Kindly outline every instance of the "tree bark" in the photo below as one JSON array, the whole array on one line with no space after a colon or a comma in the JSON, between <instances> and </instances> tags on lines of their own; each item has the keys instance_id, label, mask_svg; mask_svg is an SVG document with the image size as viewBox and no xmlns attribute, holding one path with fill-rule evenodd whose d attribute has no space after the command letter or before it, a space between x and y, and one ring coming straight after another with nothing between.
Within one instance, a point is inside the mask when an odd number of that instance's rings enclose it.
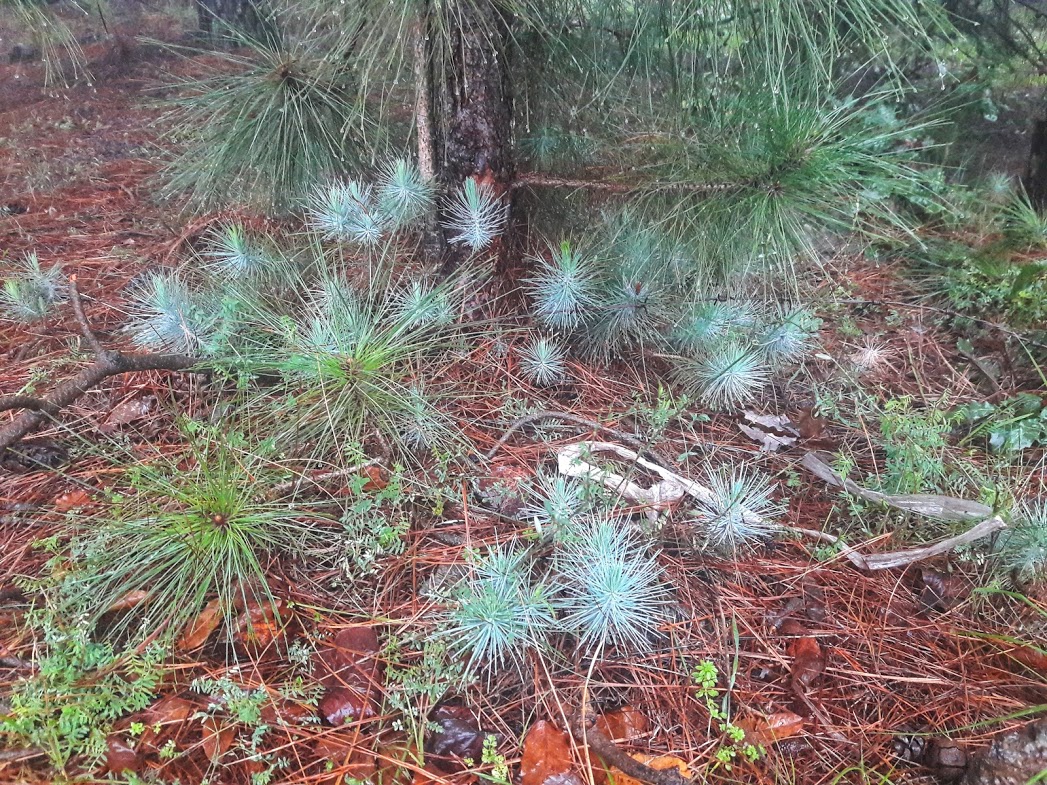
<instances>
[{"instance_id":1,"label":"tree bark","mask_svg":"<svg viewBox=\"0 0 1047 785\"><path fill-rule=\"evenodd\" d=\"M439 183L447 194L454 194L470 176L491 185L508 199L514 174L512 147L512 99L509 76L509 16L492 0L461 0L453 3L442 3L438 12L446 15L443 21L450 33L447 51L443 52L438 119L434 125ZM448 244L443 270L450 272L469 256L465 249ZM500 268L504 268L505 242L500 242L497 247Z\"/></svg>"},{"instance_id":2,"label":"tree bark","mask_svg":"<svg viewBox=\"0 0 1047 785\"><path fill-rule=\"evenodd\" d=\"M212 40L228 35L228 31L234 30L252 39L268 43L273 43L278 40L276 27L262 0L196 0L199 31Z\"/></svg>"},{"instance_id":3,"label":"tree bark","mask_svg":"<svg viewBox=\"0 0 1047 785\"><path fill-rule=\"evenodd\" d=\"M1032 204L1040 210L1047 206L1047 119L1035 120L1031 138L1030 151L1025 175L1022 179L1022 184Z\"/></svg>"}]
</instances>

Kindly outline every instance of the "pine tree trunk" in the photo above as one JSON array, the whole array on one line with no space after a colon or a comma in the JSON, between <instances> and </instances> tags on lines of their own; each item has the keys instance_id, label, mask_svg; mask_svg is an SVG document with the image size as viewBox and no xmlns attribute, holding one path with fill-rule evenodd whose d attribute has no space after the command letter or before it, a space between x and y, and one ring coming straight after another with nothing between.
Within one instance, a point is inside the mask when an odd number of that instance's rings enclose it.
<instances>
[{"instance_id":1,"label":"pine tree trunk","mask_svg":"<svg viewBox=\"0 0 1047 785\"><path fill-rule=\"evenodd\" d=\"M1025 175L1022 179L1022 184L1031 201L1037 208L1042 209L1047 206L1047 120L1040 119L1034 122L1029 156Z\"/></svg>"},{"instance_id":2,"label":"pine tree trunk","mask_svg":"<svg viewBox=\"0 0 1047 785\"><path fill-rule=\"evenodd\" d=\"M512 105L508 69L509 19L493 0L460 0L460 2L442 4L451 38L449 49L443 56L442 83L439 87L438 116L435 129L437 156L438 180L446 193L455 193L470 176L490 184L508 200L514 171L512 148ZM459 265L468 254L464 249L448 245L443 269L450 271ZM504 268L505 242L499 242L499 269Z\"/></svg>"},{"instance_id":3,"label":"pine tree trunk","mask_svg":"<svg viewBox=\"0 0 1047 785\"><path fill-rule=\"evenodd\" d=\"M265 11L262 0L196 0L198 24L201 33L212 39L223 34L223 28L236 30L255 40L271 42L275 40L276 30L272 20Z\"/></svg>"}]
</instances>

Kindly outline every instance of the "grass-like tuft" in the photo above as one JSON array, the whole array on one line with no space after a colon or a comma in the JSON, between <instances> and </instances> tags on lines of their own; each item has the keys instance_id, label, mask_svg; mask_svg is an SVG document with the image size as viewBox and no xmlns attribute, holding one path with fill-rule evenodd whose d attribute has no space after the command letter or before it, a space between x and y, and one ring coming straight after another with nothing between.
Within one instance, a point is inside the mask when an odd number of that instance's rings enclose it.
<instances>
[{"instance_id":1,"label":"grass-like tuft","mask_svg":"<svg viewBox=\"0 0 1047 785\"><path fill-rule=\"evenodd\" d=\"M236 70L221 69L211 78L187 83L170 119L174 139L183 150L165 169L164 195L186 198L190 209L201 211L240 201L264 210L286 211L295 207L325 178L341 176L359 164L364 145L361 130L366 124L351 97L349 74L341 60L302 45L287 49L273 39L245 39L246 53L223 55Z\"/></svg>"},{"instance_id":2,"label":"grass-like tuft","mask_svg":"<svg viewBox=\"0 0 1047 785\"><path fill-rule=\"evenodd\" d=\"M98 617L122 599L139 592L144 598L119 628L127 632L135 620L150 619L142 630L164 629L173 635L195 618L213 596L219 600L222 613L229 615L246 604L273 603L267 577L270 560L280 554L294 554L318 537L318 514L298 512L285 503L264 501L278 477L260 445L241 444L234 436L195 426L186 430L189 435L189 455L135 466L128 470L129 487L91 524L90 533L77 541L72 590Z\"/></svg>"},{"instance_id":3,"label":"grass-like tuft","mask_svg":"<svg viewBox=\"0 0 1047 785\"><path fill-rule=\"evenodd\" d=\"M766 362L755 348L734 338L715 346L700 359L680 358L674 362L673 376L687 389L689 394L694 394L711 406L724 409L735 407L755 399L756 395L769 382L770 372Z\"/></svg>"}]
</instances>

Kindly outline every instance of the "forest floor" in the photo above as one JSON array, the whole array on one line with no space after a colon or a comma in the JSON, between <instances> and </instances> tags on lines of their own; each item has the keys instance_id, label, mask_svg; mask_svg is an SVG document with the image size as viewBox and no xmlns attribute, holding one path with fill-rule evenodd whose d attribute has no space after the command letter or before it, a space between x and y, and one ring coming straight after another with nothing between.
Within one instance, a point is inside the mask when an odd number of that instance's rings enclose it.
<instances>
[{"instance_id":1,"label":"forest floor","mask_svg":"<svg viewBox=\"0 0 1047 785\"><path fill-rule=\"evenodd\" d=\"M706 773L723 741L687 674L707 658L729 673L732 718L768 749L765 758L714 774L727 780L805 784L932 779L936 773L911 761L918 740L951 738L972 755L1029 707L1047 703L1047 655L1025 637L1047 606L1033 596L1028 606L978 594L976 567L950 555L883 572L857 570L844 555L810 539L789 539L733 561L717 561L668 546L660 558L677 591L680 612L664 627L665 644L640 658L611 658L593 668L587 690L612 735L630 752L673 756ZM108 766L171 781L337 783L388 776L386 781L467 783L491 775L491 760L479 761L483 736L494 733L511 774L527 785L607 779L600 765L565 735L586 668L559 667L505 675L447 701L430 717L446 730L422 765L406 754L412 744L385 700L387 641L426 627L432 608L417 589L437 570L463 560L464 547L509 536L515 525L479 510L463 488L462 502L413 516L403 554L387 557L372 580L375 604L366 614L348 598L354 590L302 565L273 565L272 582L287 611L277 627L261 608L244 609L255 625L235 642L240 662L231 670L224 644L184 645L149 707L118 722L109 744ZM159 96L170 73L190 75L200 63L141 46L104 43L87 46L94 82L52 92L42 89L39 64L0 65L0 245L7 260L31 251L77 280L88 320L103 342L120 345L126 288L145 268L176 263L224 214L186 221L150 197L162 150ZM853 478L876 473L879 457L869 433L816 413L809 380L824 379L871 334L891 352L870 383L884 400L904 395L951 405L985 398L985 382L926 298L891 266L856 256L831 260L825 290L842 296L826 318L819 352L795 380L777 387L756 412L787 416L800 435L785 449L763 453L732 416L715 414L684 429L671 422L656 448L665 457L695 451L752 463L789 482L788 524L828 532L849 515L847 501L801 465L810 450L845 450L857 460ZM106 485L108 464L81 448L97 434L120 435L133 453L145 456L179 449L174 416L206 406L209 393L175 373L147 372L111 378L62 413L62 427L40 432L27 443L56 456L54 471L22 466L9 456L0 478L0 693L33 673L34 642L23 621L34 601L14 581L37 573L50 555L33 544L58 532L68 511L102 503L94 492ZM464 390L451 413L480 454L493 447L515 414L502 409L507 396L520 395L642 437L658 390L637 368L572 366L576 383L554 395L525 388L505 355L484 342L443 372ZM0 323L0 392L10 394L70 376L83 365L78 324L66 310L41 326ZM565 443L602 434L574 426L515 434L482 471L499 480L532 477ZM190 686L194 679L232 677L267 696L255 718L199 719L210 699ZM913 521L869 510L868 535L847 540L865 555L909 546ZM0 761L3 782L48 781L45 761L31 750ZM257 750L249 751L253 731L268 725ZM291 661L290 650L313 652L304 663ZM983 357L994 351L991 336L979 348ZM949 532L925 530L923 540Z\"/></svg>"}]
</instances>

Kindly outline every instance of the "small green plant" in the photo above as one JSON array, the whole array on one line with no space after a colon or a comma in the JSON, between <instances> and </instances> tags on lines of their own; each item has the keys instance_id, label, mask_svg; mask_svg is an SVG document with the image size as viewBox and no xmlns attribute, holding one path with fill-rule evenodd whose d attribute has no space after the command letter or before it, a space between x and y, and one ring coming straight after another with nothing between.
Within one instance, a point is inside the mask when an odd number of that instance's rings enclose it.
<instances>
[{"instance_id":1,"label":"small green plant","mask_svg":"<svg viewBox=\"0 0 1047 785\"><path fill-rule=\"evenodd\" d=\"M723 740L714 753L714 763L711 769L722 768L727 771L731 771L736 760L740 757L749 762L754 762L767 753L762 746L745 743L745 731L731 722L729 708L729 694L718 688L719 673L715 664L709 660L702 660L691 673L691 680L695 687L695 697L703 703L710 717L710 727L723 736Z\"/></svg>"},{"instance_id":2,"label":"small green plant","mask_svg":"<svg viewBox=\"0 0 1047 785\"><path fill-rule=\"evenodd\" d=\"M365 475L354 476L350 482L350 490L355 500L345 511L341 519L343 530L343 549L340 564L344 578L351 583L363 580L377 574L381 559L402 554L405 547L404 537L410 528L410 520L403 508L403 490L401 476L393 474L384 487L371 492L365 492L364 487L369 480Z\"/></svg>"},{"instance_id":3,"label":"small green plant","mask_svg":"<svg viewBox=\"0 0 1047 785\"><path fill-rule=\"evenodd\" d=\"M952 413L953 420L970 428L964 442L971 442L977 439L986 439L990 449L1006 456L1012 456L1032 447L1047 445L1047 411L1040 397L1029 393L1020 394L996 403L985 401L974 402L960 407Z\"/></svg>"},{"instance_id":4,"label":"small green plant","mask_svg":"<svg viewBox=\"0 0 1047 785\"><path fill-rule=\"evenodd\" d=\"M771 537L778 528L775 519L784 513L784 507L773 499L774 486L768 478L750 469L726 464L707 470L707 486L712 493L710 498L699 503L693 522L697 530L696 534L703 546L730 555Z\"/></svg>"},{"instance_id":5,"label":"small green plant","mask_svg":"<svg viewBox=\"0 0 1047 785\"><path fill-rule=\"evenodd\" d=\"M942 485L946 478L945 451L948 445L947 438L950 428L949 417L943 409L935 407L920 411L913 408L912 399L906 396L887 401L883 408L880 429L884 438L885 466L883 485L886 491L892 493L917 493L942 489Z\"/></svg>"},{"instance_id":6,"label":"small green plant","mask_svg":"<svg viewBox=\"0 0 1047 785\"><path fill-rule=\"evenodd\" d=\"M510 772L505 756L498 752L498 738L494 734L485 736L482 748L480 764L485 767L489 767L488 771L478 771L477 775L482 779L495 785L510 785ZM477 763L471 758L465 758L464 762L467 767L473 768Z\"/></svg>"},{"instance_id":7,"label":"small green plant","mask_svg":"<svg viewBox=\"0 0 1047 785\"><path fill-rule=\"evenodd\" d=\"M1002 532L996 543L995 552L999 567L1014 582L1021 586L1045 582L1047 578L1047 501L1036 499L1020 502L1012 512L1011 526Z\"/></svg>"},{"instance_id":8,"label":"small green plant","mask_svg":"<svg viewBox=\"0 0 1047 785\"><path fill-rule=\"evenodd\" d=\"M520 367L521 373L526 380L543 387L552 386L563 382L567 377L567 373L564 350L553 340L543 337L538 337L529 342L520 352Z\"/></svg>"},{"instance_id":9,"label":"small green plant","mask_svg":"<svg viewBox=\"0 0 1047 785\"><path fill-rule=\"evenodd\" d=\"M42 651L35 674L15 685L10 696L10 708L0 720L0 732L43 751L56 771L64 771L73 758L81 759L88 770L103 759L107 750L107 738L115 721L148 706L159 688L163 673L164 648L156 642L139 650L120 651L113 644L92 640L90 619L83 613L76 615L60 596L63 577L46 578L39 588L45 588L46 605L29 612L27 622L40 639ZM63 557L55 556L50 562L52 574L57 575L65 569Z\"/></svg>"}]
</instances>

